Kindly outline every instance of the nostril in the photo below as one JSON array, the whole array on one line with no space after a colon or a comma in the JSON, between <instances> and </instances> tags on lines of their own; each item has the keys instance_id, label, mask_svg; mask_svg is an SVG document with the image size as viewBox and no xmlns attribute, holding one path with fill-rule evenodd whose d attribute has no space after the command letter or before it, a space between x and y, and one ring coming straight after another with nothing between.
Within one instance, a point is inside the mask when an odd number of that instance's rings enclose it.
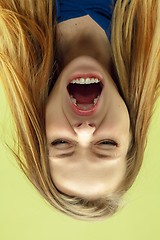
<instances>
[{"instance_id":1,"label":"nostril","mask_svg":"<svg viewBox=\"0 0 160 240\"><path fill-rule=\"evenodd\" d=\"M95 127L95 125L93 124L87 124L86 127L88 125L90 127ZM78 124L76 124L75 127L79 127L82 126L82 123Z\"/></svg>"},{"instance_id":2,"label":"nostril","mask_svg":"<svg viewBox=\"0 0 160 240\"><path fill-rule=\"evenodd\" d=\"M81 123L82 124L77 124L76 127L79 127L83 124Z\"/></svg>"},{"instance_id":3,"label":"nostril","mask_svg":"<svg viewBox=\"0 0 160 240\"><path fill-rule=\"evenodd\" d=\"M73 125L76 127L76 128L81 126L83 124L81 123Z\"/></svg>"},{"instance_id":4,"label":"nostril","mask_svg":"<svg viewBox=\"0 0 160 240\"><path fill-rule=\"evenodd\" d=\"M95 127L94 124L87 124L91 127Z\"/></svg>"}]
</instances>

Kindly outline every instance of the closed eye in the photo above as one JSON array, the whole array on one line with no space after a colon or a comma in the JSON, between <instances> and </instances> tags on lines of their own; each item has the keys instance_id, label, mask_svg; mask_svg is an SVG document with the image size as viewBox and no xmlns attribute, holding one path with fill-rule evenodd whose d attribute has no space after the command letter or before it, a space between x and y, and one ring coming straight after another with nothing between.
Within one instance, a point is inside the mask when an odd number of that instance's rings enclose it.
<instances>
[{"instance_id":1,"label":"closed eye","mask_svg":"<svg viewBox=\"0 0 160 240\"><path fill-rule=\"evenodd\" d=\"M69 142L65 140L61 139L57 140L56 140L51 143L52 146L55 146L59 144L68 144Z\"/></svg>"},{"instance_id":2,"label":"closed eye","mask_svg":"<svg viewBox=\"0 0 160 240\"><path fill-rule=\"evenodd\" d=\"M71 148L73 145L71 142L63 139L59 139L54 141L50 144L57 149L58 149L62 150Z\"/></svg>"},{"instance_id":3,"label":"closed eye","mask_svg":"<svg viewBox=\"0 0 160 240\"><path fill-rule=\"evenodd\" d=\"M118 145L115 141L109 140L104 140L99 142L96 144L101 144L110 145L117 146Z\"/></svg>"},{"instance_id":4,"label":"closed eye","mask_svg":"<svg viewBox=\"0 0 160 240\"><path fill-rule=\"evenodd\" d=\"M97 143L96 144L97 148L103 150L110 150L114 149L118 146L117 142L116 142L112 140L102 140Z\"/></svg>"}]
</instances>

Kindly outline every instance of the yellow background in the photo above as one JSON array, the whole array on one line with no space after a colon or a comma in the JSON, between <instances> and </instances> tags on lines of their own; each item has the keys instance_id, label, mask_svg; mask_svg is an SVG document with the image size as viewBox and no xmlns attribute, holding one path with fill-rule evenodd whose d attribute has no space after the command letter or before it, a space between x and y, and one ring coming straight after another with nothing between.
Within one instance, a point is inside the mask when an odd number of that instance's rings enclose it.
<instances>
[{"instance_id":1,"label":"yellow background","mask_svg":"<svg viewBox=\"0 0 160 240\"><path fill-rule=\"evenodd\" d=\"M121 211L111 218L105 221L97 223L83 222L72 219L58 212L46 203L29 182L25 178L17 166L13 157L4 145L4 136L9 139L10 128L9 119L10 115L3 91L0 85L0 240L63 240L149 240L160 240L160 100L157 109L154 115L149 133L148 145L146 151L142 168L136 181L125 197L126 205Z\"/></svg>"}]
</instances>

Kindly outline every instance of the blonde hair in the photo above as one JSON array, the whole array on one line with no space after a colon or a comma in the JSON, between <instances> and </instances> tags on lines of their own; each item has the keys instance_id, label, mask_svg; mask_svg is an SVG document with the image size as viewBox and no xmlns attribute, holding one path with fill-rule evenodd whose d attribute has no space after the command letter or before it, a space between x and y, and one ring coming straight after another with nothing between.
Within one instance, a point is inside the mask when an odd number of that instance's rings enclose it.
<instances>
[{"instance_id":1,"label":"blonde hair","mask_svg":"<svg viewBox=\"0 0 160 240\"><path fill-rule=\"evenodd\" d=\"M56 42L56 7L54 3L52 7L52 0L21 0L17 1L13 0L7 1L0 0L0 78L2 83L16 124L17 144L17 149L13 151L19 165L27 177L45 199L53 206L62 212L74 218L82 220L97 221L105 219L115 213L119 208L119 203L122 196L132 185L139 171L141 165L146 144L147 133L155 102L158 96L159 81L160 69L159 71L160 34L159 30L160 16L160 5L159 0L135 0L130 2L127 0L118 0L114 9L112 24L112 42L113 59L117 75L116 82L120 92L128 108L131 122L132 140L126 158L127 168L125 177L118 190L115 194L104 199L94 200L90 200L67 196L56 189L51 177L48 160L48 151L46 142L45 125L45 106L49 91L55 78L58 68Z\"/></svg>"}]
</instances>

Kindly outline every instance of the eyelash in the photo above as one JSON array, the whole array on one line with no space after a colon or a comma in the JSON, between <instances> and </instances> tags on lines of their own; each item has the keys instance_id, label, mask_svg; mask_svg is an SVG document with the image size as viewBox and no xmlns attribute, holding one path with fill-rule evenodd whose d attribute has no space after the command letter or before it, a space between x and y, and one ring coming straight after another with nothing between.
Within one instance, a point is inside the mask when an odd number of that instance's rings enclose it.
<instances>
[{"instance_id":1,"label":"eyelash","mask_svg":"<svg viewBox=\"0 0 160 240\"><path fill-rule=\"evenodd\" d=\"M105 140L98 143L101 144L107 144L115 146L119 145L114 141L110 140Z\"/></svg>"},{"instance_id":2,"label":"eyelash","mask_svg":"<svg viewBox=\"0 0 160 240\"><path fill-rule=\"evenodd\" d=\"M54 145L63 144L69 144L69 142L62 139L58 139L60 140L56 140L51 143L51 145L56 146Z\"/></svg>"},{"instance_id":3,"label":"eyelash","mask_svg":"<svg viewBox=\"0 0 160 240\"><path fill-rule=\"evenodd\" d=\"M54 145L63 144L69 144L71 143L67 141L62 139L58 139L60 140L56 140L51 143L51 145L56 146ZM110 140L105 140L98 143L99 144L106 144L107 146L107 144L115 146L119 145L114 141Z\"/></svg>"}]
</instances>

